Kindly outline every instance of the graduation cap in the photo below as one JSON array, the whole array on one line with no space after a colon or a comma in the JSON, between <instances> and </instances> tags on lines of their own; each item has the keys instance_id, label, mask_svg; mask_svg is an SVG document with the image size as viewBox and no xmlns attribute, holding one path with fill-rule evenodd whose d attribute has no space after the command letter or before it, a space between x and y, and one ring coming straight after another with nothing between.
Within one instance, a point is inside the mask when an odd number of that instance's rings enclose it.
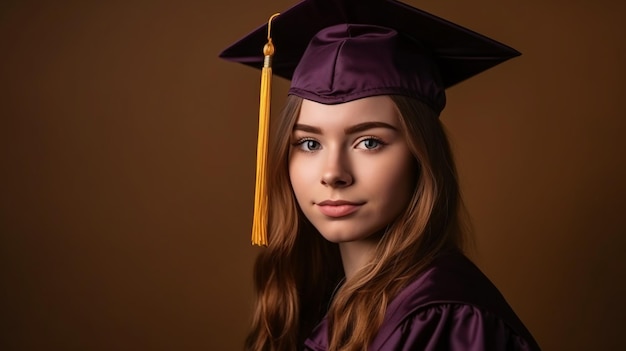
<instances>
[{"instance_id":1,"label":"graduation cap","mask_svg":"<svg viewBox=\"0 0 626 351\"><path fill-rule=\"evenodd\" d=\"M520 54L514 49L478 33L398 1L392 0L304 0L282 13L273 15L269 21L227 48L220 54L221 58L262 69L262 77L259 140L257 158L257 182L255 200L255 217L253 225L253 244L267 245L265 230L267 223L267 198L265 186L265 159L269 118L269 99L271 73L292 81L288 94L325 104L336 104L376 95L403 95L418 99L429 105L436 113L440 113L446 102L445 89Z\"/></svg>"}]
</instances>

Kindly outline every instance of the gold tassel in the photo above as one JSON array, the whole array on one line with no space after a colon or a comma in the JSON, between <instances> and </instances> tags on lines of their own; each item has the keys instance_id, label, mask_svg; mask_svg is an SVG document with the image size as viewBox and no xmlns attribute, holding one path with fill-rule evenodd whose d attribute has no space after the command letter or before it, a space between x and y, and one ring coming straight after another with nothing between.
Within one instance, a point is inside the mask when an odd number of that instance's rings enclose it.
<instances>
[{"instance_id":1,"label":"gold tassel","mask_svg":"<svg viewBox=\"0 0 626 351\"><path fill-rule=\"evenodd\" d=\"M270 17L268 24L268 31L267 42L263 49L264 61L261 77L259 123L257 153L257 160L254 210L252 232L252 245L267 246L268 205L267 184L267 153L269 133L270 106L271 96L271 85L272 73L271 62L274 52L274 48L271 37L271 21L280 14L278 12Z\"/></svg>"}]
</instances>

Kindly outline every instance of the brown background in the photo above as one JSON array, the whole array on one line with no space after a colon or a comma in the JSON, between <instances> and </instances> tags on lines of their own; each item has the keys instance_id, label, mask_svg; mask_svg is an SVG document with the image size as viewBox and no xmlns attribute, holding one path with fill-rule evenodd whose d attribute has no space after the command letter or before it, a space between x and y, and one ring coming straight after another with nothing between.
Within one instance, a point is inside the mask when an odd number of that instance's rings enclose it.
<instances>
[{"instance_id":1,"label":"brown background","mask_svg":"<svg viewBox=\"0 0 626 351\"><path fill-rule=\"evenodd\" d=\"M217 60L217 52L263 22L272 13L292 5L294 0L190 1L3 1L0 5L0 350L240 350L251 305L251 266L257 250L249 246L259 74L253 69ZM414 1L410 3L512 45L525 55L451 89L443 117L454 144L465 198L475 226L476 249L471 255L502 291L545 350L620 350L625 329L624 238L626 75L625 6L618 1L539 0L519 1L483 0ZM281 104L287 83L276 79L275 112Z\"/></svg>"}]
</instances>

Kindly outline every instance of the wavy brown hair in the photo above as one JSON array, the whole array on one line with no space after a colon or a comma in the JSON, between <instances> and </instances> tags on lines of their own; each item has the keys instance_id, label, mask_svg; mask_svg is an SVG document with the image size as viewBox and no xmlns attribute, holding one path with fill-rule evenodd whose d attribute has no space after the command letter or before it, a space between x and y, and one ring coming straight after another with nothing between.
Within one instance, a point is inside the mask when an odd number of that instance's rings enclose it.
<instances>
[{"instance_id":1,"label":"wavy brown hair","mask_svg":"<svg viewBox=\"0 0 626 351\"><path fill-rule=\"evenodd\" d=\"M331 302L331 295L343 275L343 269L337 245L326 241L303 215L297 204L289 180L288 163L292 131L299 115L302 98L289 96L281 117L273 127L269 142L268 165L269 214L268 231L269 246L260 252L254 268L254 283L256 298L251 330L246 340L246 349L257 351L280 351L301 349L304 341L315 326L326 315L328 319L329 351L365 350L375 336L382 322L389 302L407 285L441 252L451 248L461 248L463 239L463 211L455 169L449 144L443 127L436 113L427 105L417 100L401 96L391 96L399 112L405 138L419 169L412 197L406 209L394 222L390 223L379 241L371 262L340 288Z\"/></svg>"}]
</instances>

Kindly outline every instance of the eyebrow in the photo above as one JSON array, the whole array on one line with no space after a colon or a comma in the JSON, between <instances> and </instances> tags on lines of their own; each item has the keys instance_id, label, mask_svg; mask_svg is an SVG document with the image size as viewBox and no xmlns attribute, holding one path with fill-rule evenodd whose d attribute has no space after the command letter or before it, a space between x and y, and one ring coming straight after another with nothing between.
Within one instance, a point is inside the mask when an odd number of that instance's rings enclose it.
<instances>
[{"instance_id":1,"label":"eyebrow","mask_svg":"<svg viewBox=\"0 0 626 351\"><path fill-rule=\"evenodd\" d=\"M387 123L381 122L364 122L349 127L344 130L345 134L351 134L364 131L371 129L378 128L383 128L392 130L397 132L397 128ZM296 131L296 130L313 133L314 134L322 134L321 128L309 125L303 124L296 124L293 130Z\"/></svg>"}]
</instances>

